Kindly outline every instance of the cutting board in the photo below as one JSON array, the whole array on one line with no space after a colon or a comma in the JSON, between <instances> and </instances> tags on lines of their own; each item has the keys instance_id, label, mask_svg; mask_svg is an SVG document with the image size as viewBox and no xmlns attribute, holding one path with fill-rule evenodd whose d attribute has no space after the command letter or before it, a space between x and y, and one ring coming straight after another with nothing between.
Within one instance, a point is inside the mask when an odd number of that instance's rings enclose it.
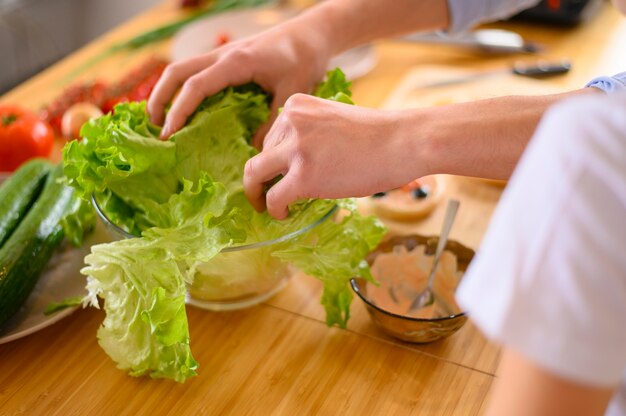
<instances>
[{"instance_id":1,"label":"cutting board","mask_svg":"<svg viewBox=\"0 0 626 416\"><path fill-rule=\"evenodd\" d=\"M562 92L547 79L540 80L504 72L496 74L489 70L492 74L485 77L471 79L477 74L485 74L486 72L446 66L422 66L411 71L407 75L387 98L383 106L386 109L399 109L427 107L472 101L509 95L544 95ZM467 82L457 83L445 86L429 87L430 84L457 79L468 79ZM504 186L505 182L486 179L481 179L485 182L495 186Z\"/></svg>"},{"instance_id":2,"label":"cutting board","mask_svg":"<svg viewBox=\"0 0 626 416\"><path fill-rule=\"evenodd\" d=\"M559 92L557 88L552 85L550 79L542 80L534 79L504 72L447 86L427 87L428 84L449 80L463 78L468 78L483 72L446 66L432 66L421 66L410 71L401 81L388 97L383 105L383 109L400 109L425 107L472 101L508 95L544 95Z\"/></svg>"}]
</instances>

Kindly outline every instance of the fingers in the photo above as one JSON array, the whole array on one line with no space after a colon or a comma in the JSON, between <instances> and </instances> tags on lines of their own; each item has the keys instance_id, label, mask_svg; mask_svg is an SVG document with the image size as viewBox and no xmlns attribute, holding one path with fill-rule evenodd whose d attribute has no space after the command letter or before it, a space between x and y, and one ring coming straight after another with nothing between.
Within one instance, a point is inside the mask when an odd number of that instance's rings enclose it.
<instances>
[{"instance_id":1,"label":"fingers","mask_svg":"<svg viewBox=\"0 0 626 416\"><path fill-rule=\"evenodd\" d=\"M165 107L171 100L175 93L185 80L212 64L215 59L215 55L211 54L191 59L187 61L174 63L167 66L165 70L155 86L148 100L147 107L151 122L158 125L162 125L164 118L164 111Z\"/></svg>"},{"instance_id":2,"label":"fingers","mask_svg":"<svg viewBox=\"0 0 626 416\"><path fill-rule=\"evenodd\" d=\"M265 208L265 196L264 192L265 184L278 176L282 174L286 174L288 167L287 161L280 149L272 149L260 153L247 161L244 170L244 192L249 201L258 212L262 212Z\"/></svg>"},{"instance_id":3,"label":"fingers","mask_svg":"<svg viewBox=\"0 0 626 416\"><path fill-rule=\"evenodd\" d=\"M297 174L293 172L286 174L283 178L271 187L266 194L266 202L268 213L275 218L279 220L285 219L289 214L288 205L301 198L300 188L298 185Z\"/></svg>"},{"instance_id":4,"label":"fingers","mask_svg":"<svg viewBox=\"0 0 626 416\"><path fill-rule=\"evenodd\" d=\"M166 138L180 129L185 124L187 119L196 109L203 100L203 99L216 93L230 85L239 85L252 80L248 67L241 59L228 58L227 60L219 60L213 65L190 77L184 84L179 94L174 101L170 110L167 115L165 123L163 127L162 137Z\"/></svg>"}]
</instances>

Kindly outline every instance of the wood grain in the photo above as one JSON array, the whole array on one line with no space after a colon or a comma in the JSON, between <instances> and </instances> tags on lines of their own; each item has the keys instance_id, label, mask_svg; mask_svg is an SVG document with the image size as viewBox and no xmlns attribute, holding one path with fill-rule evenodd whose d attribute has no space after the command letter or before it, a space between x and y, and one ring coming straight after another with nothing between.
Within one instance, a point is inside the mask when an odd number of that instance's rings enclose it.
<instances>
[{"instance_id":1,"label":"wood grain","mask_svg":"<svg viewBox=\"0 0 626 416\"><path fill-rule=\"evenodd\" d=\"M476 415L491 384L492 376L439 360L425 354L348 331L327 328L323 323L263 305L243 311L226 313L213 313L189 308L192 345L200 365L199 376L182 385L169 381L130 377L118 370L97 346L94 333L102 318L101 312L88 310L77 313L63 323L34 334L29 337L0 347L0 408L2 414L97 415L113 415L162 414L166 415L229 414L235 415L266 414L290 415L296 410L302 414L399 414Z\"/></svg>"},{"instance_id":2,"label":"wood grain","mask_svg":"<svg viewBox=\"0 0 626 416\"><path fill-rule=\"evenodd\" d=\"M0 347L0 415L217 415L278 414L361 415L365 414L474 415L482 412L499 358L498 348L485 340L471 323L446 340L421 347L397 341L374 329L362 304L354 301L348 329L327 328L319 301L322 285L313 279L298 273L284 291L265 304L239 312L214 313L188 308L193 351L200 364L199 376L182 385L167 381L131 377L118 370L97 344L96 331L104 315L98 310L82 310L42 331ZM574 90L596 75L610 74L626 68L626 56L620 52L626 41L626 24L607 4L593 22L573 29L537 27L521 23L500 23L496 26L516 30L527 38L545 45L544 51L533 57L517 55L484 55L468 49L422 45L387 40L376 43L379 63L371 73L354 83L354 98L361 106L399 108L416 105L404 82L431 64L476 70L501 69L521 58L570 58L575 66L571 72L550 82L553 88ZM114 81L151 54L167 56L169 44L165 42L140 52L116 54L75 76L76 70L114 43L182 16L171 0L126 23L1 97L0 102L16 103L32 109L40 109L73 82L100 79ZM446 177L446 194L463 198L463 207L451 237L477 249L502 189L471 178ZM437 233L444 208L440 207L425 221L409 223L388 223L391 233Z\"/></svg>"},{"instance_id":3,"label":"wood grain","mask_svg":"<svg viewBox=\"0 0 626 416\"><path fill-rule=\"evenodd\" d=\"M347 328L353 331L421 351L446 360L493 374L497 366L499 358L499 349L486 341L471 323L462 328L458 333L447 339L431 344L423 345L409 344L394 339L380 332L371 322L363 304L356 297L351 309L352 316ZM480 180L471 178L446 176L443 179L445 184L443 201L453 197L459 199L462 203L450 237L476 250L488 226L491 216L503 188L487 184ZM323 309L319 303L322 291L322 284L307 276L300 274L294 277L285 291L270 299L267 303L291 312L297 313L323 322L325 318ZM430 216L420 221L408 222L384 221L392 235L416 233L427 235L435 235L439 232L445 211L445 203L440 203Z\"/></svg>"}]
</instances>

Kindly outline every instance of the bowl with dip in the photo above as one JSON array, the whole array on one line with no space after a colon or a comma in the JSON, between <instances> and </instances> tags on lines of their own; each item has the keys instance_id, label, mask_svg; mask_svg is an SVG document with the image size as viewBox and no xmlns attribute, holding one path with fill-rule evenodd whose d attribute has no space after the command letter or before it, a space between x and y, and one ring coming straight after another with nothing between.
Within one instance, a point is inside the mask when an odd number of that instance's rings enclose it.
<instances>
[{"instance_id":1,"label":"bowl with dip","mask_svg":"<svg viewBox=\"0 0 626 416\"><path fill-rule=\"evenodd\" d=\"M355 278L351 280L352 289L363 302L374 324L385 333L401 340L414 343L428 343L451 335L462 327L468 318L455 301L455 292L474 254L473 250L453 240L448 241L439 263L433 285L435 300L433 304L419 309L412 309L411 306L416 297L425 289L438 240L437 236L425 236L414 234L393 237L383 242L366 257L372 273L378 284L374 284L363 279Z\"/></svg>"}]
</instances>

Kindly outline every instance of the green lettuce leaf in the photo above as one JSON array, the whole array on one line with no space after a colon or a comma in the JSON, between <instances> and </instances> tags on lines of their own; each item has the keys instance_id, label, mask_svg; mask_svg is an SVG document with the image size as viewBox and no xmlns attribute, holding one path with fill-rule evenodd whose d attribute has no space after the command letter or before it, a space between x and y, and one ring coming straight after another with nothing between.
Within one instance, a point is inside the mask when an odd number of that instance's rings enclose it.
<instances>
[{"instance_id":1,"label":"green lettuce leaf","mask_svg":"<svg viewBox=\"0 0 626 416\"><path fill-rule=\"evenodd\" d=\"M344 73L340 70L336 69L336 70L328 72L326 80L318 85L314 91L314 95L321 98L332 100L348 104L354 104L351 98L352 94L350 88L351 82L347 81Z\"/></svg>"},{"instance_id":2,"label":"green lettuce leaf","mask_svg":"<svg viewBox=\"0 0 626 416\"><path fill-rule=\"evenodd\" d=\"M112 210L117 223L132 234L139 233L142 228L151 224L145 217L156 205L167 201L170 195L179 191L181 187L180 179L170 173L175 167L175 143L158 140L160 128L150 123L146 112L145 103L126 103L116 106L114 113L90 121L81 128L82 140L69 142L63 149L64 171L68 184L76 188L84 199L90 199L91 195L105 193L107 201L114 197L114 203L121 211Z\"/></svg>"},{"instance_id":3,"label":"green lettuce leaf","mask_svg":"<svg viewBox=\"0 0 626 416\"><path fill-rule=\"evenodd\" d=\"M75 297L71 297L64 299L59 302L53 302L49 304L43 312L46 317L64 309L81 305L83 301L83 296L77 296Z\"/></svg>"},{"instance_id":4,"label":"green lettuce leaf","mask_svg":"<svg viewBox=\"0 0 626 416\"><path fill-rule=\"evenodd\" d=\"M66 239L76 247L82 246L85 236L94 230L96 225L96 218L95 211L90 201L85 200L81 198L75 197L66 214L61 221L61 225Z\"/></svg>"},{"instance_id":5,"label":"green lettuce leaf","mask_svg":"<svg viewBox=\"0 0 626 416\"><path fill-rule=\"evenodd\" d=\"M350 279L356 276L374 281L364 257L375 248L384 235L386 228L376 219L363 217L353 212L338 222L329 221L321 224L298 241L272 254L284 261L294 265L307 274L319 278L324 284L324 290L321 302L325 309L327 324L345 327L349 318L349 307L353 297L352 291L349 285Z\"/></svg>"},{"instance_id":6,"label":"green lettuce leaf","mask_svg":"<svg viewBox=\"0 0 626 416\"><path fill-rule=\"evenodd\" d=\"M176 143L176 172L178 177L194 181L203 173L208 173L211 177L225 185L229 192L233 193L243 189L242 179L245 162L258 152L248 142L256 130L269 116L267 96L246 86L235 90L231 89L221 92L205 101L191 118L187 125L170 138Z\"/></svg>"},{"instance_id":7,"label":"green lettuce leaf","mask_svg":"<svg viewBox=\"0 0 626 416\"><path fill-rule=\"evenodd\" d=\"M255 276L260 281L293 265L324 282L324 291L321 302L326 311L328 324L345 327L352 298L348 280L356 276L372 279L364 257L381 239L385 229L376 219L360 217L352 200L304 200L291 205L288 219L279 221L265 213L257 213L245 198L242 182L244 164L258 151L249 144L257 128L268 119L270 97L253 84L227 89L205 100L188 120L187 125L165 142L158 139L159 128L149 123L144 103L117 105L114 113L88 123L82 129L83 141L69 143L64 150L64 166L67 180L86 200L96 193L100 207L112 221L138 237L95 246L85 260L87 266L81 271L88 276L88 302L97 307L97 297L103 298L106 317L98 333L99 343L119 367L136 376L142 375L183 381L196 374L197 364L191 353L184 295L193 287L198 271L215 289L237 286L238 276ZM340 71L336 69L317 90L319 96L351 103L349 85ZM299 231L297 237L258 249L237 251L218 256L224 248L277 239ZM342 219L324 221L311 228L313 224L336 210L338 204L342 210Z\"/></svg>"},{"instance_id":8,"label":"green lettuce leaf","mask_svg":"<svg viewBox=\"0 0 626 416\"><path fill-rule=\"evenodd\" d=\"M164 228L153 227L143 232L143 237L117 241L92 247L92 252L84 259L88 266L81 271L88 276L88 298L91 305L97 307L97 295L105 300L106 318L98 332L99 343L110 357L118 363L118 367L136 376L147 374L155 378L167 378L182 382L196 373L197 364L191 354L185 306L186 287L192 282L197 262L206 262L219 253L222 248L241 241L245 237L237 228L237 210L227 208L227 195L225 187L204 175L196 184L185 180L183 192L171 196L170 200L159 208L164 212L168 212L171 223Z\"/></svg>"}]
</instances>

